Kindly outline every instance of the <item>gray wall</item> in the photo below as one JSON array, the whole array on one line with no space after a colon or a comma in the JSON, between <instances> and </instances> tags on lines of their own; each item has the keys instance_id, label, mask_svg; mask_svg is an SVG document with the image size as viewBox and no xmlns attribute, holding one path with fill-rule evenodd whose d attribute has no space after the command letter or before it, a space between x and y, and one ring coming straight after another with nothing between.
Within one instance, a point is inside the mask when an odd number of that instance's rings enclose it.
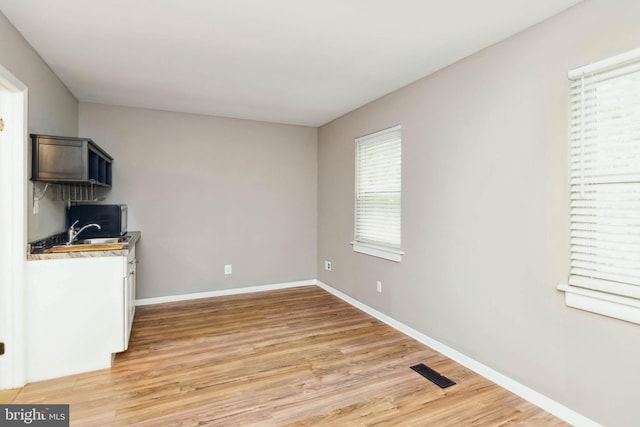
<instances>
[{"instance_id":1,"label":"gray wall","mask_svg":"<svg viewBox=\"0 0 640 427\"><path fill-rule=\"evenodd\" d=\"M80 133L91 137L114 157L114 185L108 196L108 202L129 204L130 230L141 230L142 238L138 249L139 267L138 298L163 296L311 279L316 277L317 187L317 129L261 122L80 103ZM224 264L233 264L233 275L223 275Z\"/></svg>"},{"instance_id":2,"label":"gray wall","mask_svg":"<svg viewBox=\"0 0 640 427\"><path fill-rule=\"evenodd\" d=\"M37 53L18 32L0 11L0 65L6 69L28 87L28 128L30 133L39 133L72 136L76 136L78 127L78 102ZM33 187L29 181L28 236L28 240L35 240L62 231L64 227L64 214L65 204L60 202L54 202L48 197L40 203L39 215L32 215L31 202ZM30 176L30 165L28 169Z\"/></svg>"},{"instance_id":3,"label":"gray wall","mask_svg":"<svg viewBox=\"0 0 640 427\"><path fill-rule=\"evenodd\" d=\"M318 279L508 376L607 426L631 426L640 423L637 386L640 382L640 326L565 307L556 285L566 280L568 271L567 128L568 91L567 70L640 46L640 3L635 0L588 1L524 32L319 128ZM401 123L403 140L403 248L407 254L399 264L356 253L351 248L353 228L354 137ZM322 270L323 260L332 260L332 273ZM383 293L376 293L376 280L383 281Z\"/></svg>"}]
</instances>

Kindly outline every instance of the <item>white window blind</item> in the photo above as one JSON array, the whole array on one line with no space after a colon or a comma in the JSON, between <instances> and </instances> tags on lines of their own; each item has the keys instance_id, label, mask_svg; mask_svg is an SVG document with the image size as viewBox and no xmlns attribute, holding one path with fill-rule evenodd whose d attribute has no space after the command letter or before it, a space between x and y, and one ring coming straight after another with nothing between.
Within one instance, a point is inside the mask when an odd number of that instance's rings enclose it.
<instances>
[{"instance_id":1,"label":"white window blind","mask_svg":"<svg viewBox=\"0 0 640 427\"><path fill-rule=\"evenodd\" d=\"M355 227L355 244L366 244L386 248L392 248L399 249L401 242L401 130L400 125L371 134L356 139Z\"/></svg>"},{"instance_id":2,"label":"white window blind","mask_svg":"<svg viewBox=\"0 0 640 427\"><path fill-rule=\"evenodd\" d=\"M569 285L614 296L622 296L640 300L640 51L635 51L568 73L572 80L570 96L570 244L570 268Z\"/></svg>"}]
</instances>

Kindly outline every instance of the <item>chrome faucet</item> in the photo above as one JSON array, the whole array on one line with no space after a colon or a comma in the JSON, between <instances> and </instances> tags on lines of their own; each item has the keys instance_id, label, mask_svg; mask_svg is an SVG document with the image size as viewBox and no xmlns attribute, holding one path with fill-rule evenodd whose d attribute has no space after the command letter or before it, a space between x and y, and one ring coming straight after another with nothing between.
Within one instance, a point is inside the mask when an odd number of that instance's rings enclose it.
<instances>
[{"instance_id":1,"label":"chrome faucet","mask_svg":"<svg viewBox=\"0 0 640 427\"><path fill-rule=\"evenodd\" d=\"M85 225L78 230L76 231L74 226L78 223L78 219L69 227L68 232L68 238L67 245L71 245L77 238L80 233L86 229L90 227L95 227L99 229L102 227L98 224L93 223Z\"/></svg>"}]
</instances>

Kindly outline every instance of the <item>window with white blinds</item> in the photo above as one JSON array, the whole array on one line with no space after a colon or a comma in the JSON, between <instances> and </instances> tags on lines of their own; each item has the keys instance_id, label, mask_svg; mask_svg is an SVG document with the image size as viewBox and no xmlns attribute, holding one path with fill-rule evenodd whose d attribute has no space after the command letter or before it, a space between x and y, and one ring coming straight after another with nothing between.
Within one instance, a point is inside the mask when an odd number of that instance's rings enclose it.
<instances>
[{"instance_id":1,"label":"window with white blinds","mask_svg":"<svg viewBox=\"0 0 640 427\"><path fill-rule=\"evenodd\" d=\"M400 262L401 229L401 130L400 125L355 139L356 152L355 215L354 250L360 252Z\"/></svg>"},{"instance_id":2,"label":"window with white blinds","mask_svg":"<svg viewBox=\"0 0 640 427\"><path fill-rule=\"evenodd\" d=\"M571 85L570 98L570 272L567 291L577 288L582 298L571 297L587 306L582 308L640 323L640 253L640 50L570 72ZM603 297L609 307L600 312L594 300ZM616 315L621 310L625 313Z\"/></svg>"}]
</instances>

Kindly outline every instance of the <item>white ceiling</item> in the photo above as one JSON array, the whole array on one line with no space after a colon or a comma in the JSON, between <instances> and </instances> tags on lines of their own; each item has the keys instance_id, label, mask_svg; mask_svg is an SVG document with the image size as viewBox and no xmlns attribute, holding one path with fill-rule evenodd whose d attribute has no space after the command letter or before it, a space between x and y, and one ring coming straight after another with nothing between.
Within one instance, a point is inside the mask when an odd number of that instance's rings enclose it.
<instances>
[{"instance_id":1,"label":"white ceiling","mask_svg":"<svg viewBox=\"0 0 640 427\"><path fill-rule=\"evenodd\" d=\"M560 12L582 0L165 0L0 0L0 9L38 52L80 101L306 125L319 126Z\"/></svg>"}]
</instances>

